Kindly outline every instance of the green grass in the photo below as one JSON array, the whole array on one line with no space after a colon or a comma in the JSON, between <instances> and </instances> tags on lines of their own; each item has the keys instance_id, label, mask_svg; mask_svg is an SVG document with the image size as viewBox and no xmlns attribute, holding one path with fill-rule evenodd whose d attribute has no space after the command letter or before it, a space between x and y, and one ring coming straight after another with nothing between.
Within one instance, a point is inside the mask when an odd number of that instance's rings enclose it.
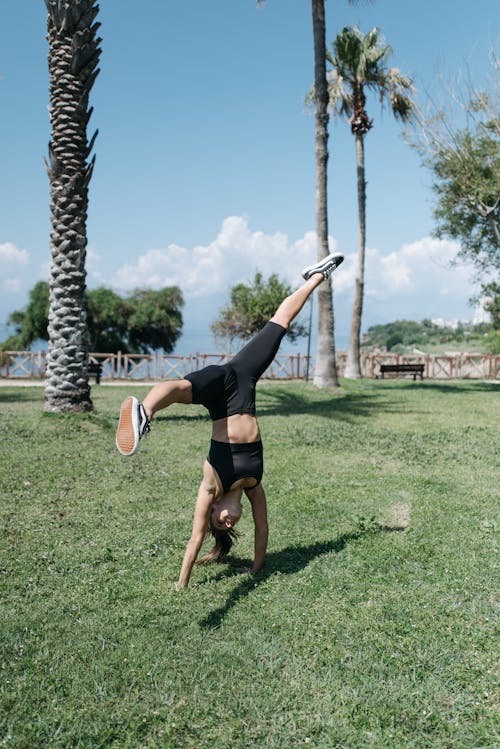
<instances>
[{"instance_id":1,"label":"green grass","mask_svg":"<svg viewBox=\"0 0 500 749\"><path fill-rule=\"evenodd\" d=\"M157 418L151 435L134 458L124 459L113 449L118 407L126 391L119 387L93 387L94 414L57 416L42 413L42 388L0 388L1 440L0 466L2 625L0 747L33 749L178 747L200 749L279 748L490 748L500 746L495 673L495 546L498 512L499 387L483 382L441 383L396 380L344 382L340 392L324 392L303 384L263 384L257 392L266 463L265 481L270 515L270 547L266 568L257 576L240 576L235 569L252 554L252 524L248 507L240 524L242 535L228 564L194 568L190 588L176 593L174 587L191 524L194 500L211 427L201 407L174 407Z\"/></svg>"}]
</instances>

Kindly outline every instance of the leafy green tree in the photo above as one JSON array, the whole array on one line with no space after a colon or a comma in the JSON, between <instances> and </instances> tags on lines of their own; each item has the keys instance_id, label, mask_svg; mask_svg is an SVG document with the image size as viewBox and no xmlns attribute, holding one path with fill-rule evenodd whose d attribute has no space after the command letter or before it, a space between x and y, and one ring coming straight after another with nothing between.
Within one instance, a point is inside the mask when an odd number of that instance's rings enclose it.
<instances>
[{"instance_id":1,"label":"leafy green tree","mask_svg":"<svg viewBox=\"0 0 500 749\"><path fill-rule=\"evenodd\" d=\"M433 323L429 319L425 319L419 322L410 320L397 320L390 323L372 326L368 330L364 337L363 341L364 345L386 347L389 351L395 346L401 344L405 346L414 345L423 345L439 340L448 333L452 332L451 329L442 328Z\"/></svg>"},{"instance_id":2,"label":"leafy green tree","mask_svg":"<svg viewBox=\"0 0 500 749\"><path fill-rule=\"evenodd\" d=\"M386 348L390 351L396 346L403 343L403 335L399 332L394 332L387 338L386 343Z\"/></svg>"},{"instance_id":3,"label":"leafy green tree","mask_svg":"<svg viewBox=\"0 0 500 749\"><path fill-rule=\"evenodd\" d=\"M492 330L489 331L486 337L486 341L489 351L494 354L500 354L500 284L496 282L491 282L488 284L484 285L482 290L486 301L485 307L486 311L490 313L492 322Z\"/></svg>"},{"instance_id":4,"label":"leafy green tree","mask_svg":"<svg viewBox=\"0 0 500 749\"><path fill-rule=\"evenodd\" d=\"M126 300L108 288L100 287L86 292L86 303L89 351L100 353L121 351L125 353L133 353L129 350L128 341L127 322L128 316Z\"/></svg>"},{"instance_id":5,"label":"leafy green tree","mask_svg":"<svg viewBox=\"0 0 500 749\"><path fill-rule=\"evenodd\" d=\"M141 353L161 349L167 353L171 352L182 331L182 319L181 308L184 302L179 287L168 287L158 291L146 290L137 290L127 297L122 297L109 289L101 287L86 291L84 300L87 319L87 349L96 353L106 353L120 350L124 353ZM7 322L15 327L15 334L2 343L2 349L25 350L38 339L48 340L49 302L49 284L41 281L31 290L27 307L23 310L12 312Z\"/></svg>"},{"instance_id":6,"label":"leafy green tree","mask_svg":"<svg viewBox=\"0 0 500 749\"><path fill-rule=\"evenodd\" d=\"M360 339L364 292L366 237L366 187L364 138L374 124L366 112L366 91L373 90L383 104L386 100L394 116L403 121L408 121L413 115L415 106L409 95L413 88L411 78L404 75L396 68L387 68L387 61L392 53L392 47L385 44L378 28L374 28L364 35L358 27L344 27L333 43L333 52L327 51L327 59L333 68L329 71L329 103L334 113L347 118L355 139L358 195L359 239L358 261L350 336L345 373L346 377L361 378L360 349Z\"/></svg>"},{"instance_id":7,"label":"leafy green tree","mask_svg":"<svg viewBox=\"0 0 500 749\"><path fill-rule=\"evenodd\" d=\"M500 331L500 284L496 282L491 282L483 287L484 294L487 300L485 307L486 311L490 313L494 330Z\"/></svg>"},{"instance_id":8,"label":"leafy green tree","mask_svg":"<svg viewBox=\"0 0 500 749\"><path fill-rule=\"evenodd\" d=\"M495 353L494 345L498 338L497 331L490 325L484 323L476 325L461 324L455 327L445 327L438 325L427 319L421 321L399 320L380 325L371 326L363 337L363 346L386 348L391 351L405 349L416 346L425 350L426 347L454 343L460 343L472 336L481 342L481 346Z\"/></svg>"},{"instance_id":9,"label":"leafy green tree","mask_svg":"<svg viewBox=\"0 0 500 749\"><path fill-rule=\"evenodd\" d=\"M454 147L438 149L432 157L432 163L428 162L436 178L433 187L436 198L434 214L436 221L435 235L439 237L449 237L460 242L459 257L473 262L480 275L500 270L500 129L497 133L494 123L490 122L479 128L475 132L463 131L455 133ZM500 127L500 112L498 123Z\"/></svg>"},{"instance_id":10,"label":"leafy green tree","mask_svg":"<svg viewBox=\"0 0 500 749\"><path fill-rule=\"evenodd\" d=\"M262 329L272 316L283 299L291 293L291 287L274 273L265 282L261 273L257 272L252 283L239 283L231 288L229 305L221 309L217 320L212 323L211 328L216 337L231 340L236 339L247 340ZM306 328L296 321L289 326L287 334L292 341L307 334Z\"/></svg>"},{"instance_id":11,"label":"leafy green tree","mask_svg":"<svg viewBox=\"0 0 500 749\"><path fill-rule=\"evenodd\" d=\"M492 56L493 84L481 91L475 87L470 76L463 78L459 85L446 91L446 105L429 104L429 114L419 114L418 128L406 134L409 142L419 153L425 166L430 170L434 177L433 188L436 200L434 213L436 221L435 236L448 237L461 243L458 257L473 263L478 279L488 286L493 273L496 284L500 267L500 91L498 84L499 60Z\"/></svg>"},{"instance_id":12,"label":"leafy green tree","mask_svg":"<svg viewBox=\"0 0 500 749\"><path fill-rule=\"evenodd\" d=\"M7 324L15 328L15 333L5 340L0 346L5 350L25 350L37 339L48 340L49 290L49 284L44 281L38 281L30 291L28 306L23 310L15 311L8 316Z\"/></svg>"},{"instance_id":13,"label":"leafy green tree","mask_svg":"<svg viewBox=\"0 0 500 749\"><path fill-rule=\"evenodd\" d=\"M136 290L127 300L127 307L128 345L132 350L146 352L151 349L155 350L162 349L167 353L172 352L175 342L182 332L182 317L180 309L183 304L182 293L178 287L166 287L158 291L148 290Z\"/></svg>"}]
</instances>

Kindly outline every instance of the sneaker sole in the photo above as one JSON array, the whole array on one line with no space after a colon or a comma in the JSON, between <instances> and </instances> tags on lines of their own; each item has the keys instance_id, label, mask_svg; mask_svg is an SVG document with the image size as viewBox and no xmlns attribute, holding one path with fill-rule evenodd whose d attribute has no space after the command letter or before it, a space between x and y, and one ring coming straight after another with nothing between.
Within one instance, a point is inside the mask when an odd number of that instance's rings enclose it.
<instances>
[{"instance_id":1,"label":"sneaker sole","mask_svg":"<svg viewBox=\"0 0 500 749\"><path fill-rule=\"evenodd\" d=\"M116 446L120 453L125 456L131 456L137 451L139 443L138 434L138 427L137 408L138 402L136 398L130 396L123 401L120 411L120 417L116 435Z\"/></svg>"}]
</instances>

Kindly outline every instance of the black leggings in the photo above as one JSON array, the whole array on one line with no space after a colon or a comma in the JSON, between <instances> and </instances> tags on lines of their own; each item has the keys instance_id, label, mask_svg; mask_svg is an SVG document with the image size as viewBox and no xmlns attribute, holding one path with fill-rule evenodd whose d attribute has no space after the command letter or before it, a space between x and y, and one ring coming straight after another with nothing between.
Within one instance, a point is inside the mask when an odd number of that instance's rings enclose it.
<instances>
[{"instance_id":1,"label":"black leggings","mask_svg":"<svg viewBox=\"0 0 500 749\"><path fill-rule=\"evenodd\" d=\"M269 321L260 332L253 337L233 358L230 363L234 370L243 375L254 380L256 382L271 364L275 357L278 351L282 340L286 332L285 328L277 323Z\"/></svg>"}]
</instances>

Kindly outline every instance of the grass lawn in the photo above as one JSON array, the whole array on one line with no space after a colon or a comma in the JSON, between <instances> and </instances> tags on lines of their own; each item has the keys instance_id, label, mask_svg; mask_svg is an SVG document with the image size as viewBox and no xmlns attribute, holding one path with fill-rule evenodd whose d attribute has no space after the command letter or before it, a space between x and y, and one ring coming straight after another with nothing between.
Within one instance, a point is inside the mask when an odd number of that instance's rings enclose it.
<instances>
[{"instance_id":1,"label":"grass lawn","mask_svg":"<svg viewBox=\"0 0 500 749\"><path fill-rule=\"evenodd\" d=\"M257 393L266 464L265 480L270 516L270 546L266 568L257 576L240 576L235 569L252 558L252 526L248 502L240 526L241 536L228 563L193 569L190 587L177 593L174 589L191 523L195 495L209 441L210 423L202 407L175 406L159 415L136 457L125 459L114 449L114 434L124 387L93 387L94 414L61 416L43 413L43 388L0 388L1 631L0 746L11 749L134 748L238 749L243 748L491 748L500 746L498 701L495 689L495 550L500 479L498 464L500 402L498 386L482 382L391 381L345 381L339 392L321 391L302 383L260 385Z\"/></svg>"}]
</instances>

